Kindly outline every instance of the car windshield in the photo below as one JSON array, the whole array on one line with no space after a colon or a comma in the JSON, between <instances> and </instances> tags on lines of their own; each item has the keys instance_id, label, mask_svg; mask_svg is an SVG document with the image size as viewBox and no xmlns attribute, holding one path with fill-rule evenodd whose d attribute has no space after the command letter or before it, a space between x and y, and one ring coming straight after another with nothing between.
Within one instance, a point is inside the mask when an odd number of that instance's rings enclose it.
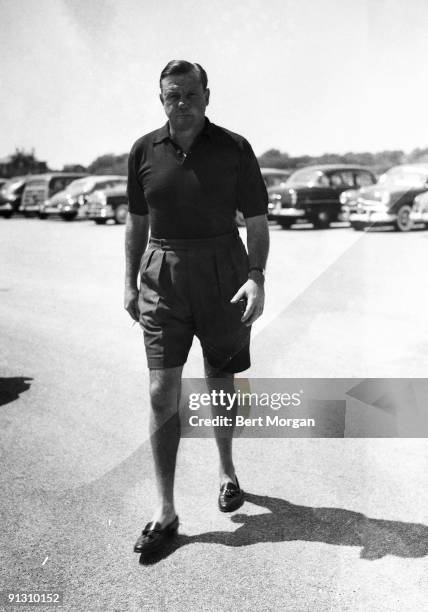
<instances>
[{"instance_id":1,"label":"car windshield","mask_svg":"<svg viewBox=\"0 0 428 612\"><path fill-rule=\"evenodd\" d=\"M303 169L298 171L297 171L291 175L287 182L287 185L303 185L310 186L322 184L324 175L321 170L307 169Z\"/></svg>"},{"instance_id":2,"label":"car windshield","mask_svg":"<svg viewBox=\"0 0 428 612\"><path fill-rule=\"evenodd\" d=\"M403 167L396 167L389 170L380 177L379 182L381 184L392 184L400 186L415 187L423 187L428 182L428 169L426 170L417 168Z\"/></svg>"},{"instance_id":3,"label":"car windshield","mask_svg":"<svg viewBox=\"0 0 428 612\"><path fill-rule=\"evenodd\" d=\"M23 179L11 179L5 183L2 187L2 190L5 192L11 193L15 190L19 188L23 183Z\"/></svg>"},{"instance_id":4,"label":"car windshield","mask_svg":"<svg viewBox=\"0 0 428 612\"><path fill-rule=\"evenodd\" d=\"M262 169L262 176L266 185L268 188L274 186L280 185L281 183L285 183L290 175L290 172L272 171Z\"/></svg>"},{"instance_id":5,"label":"car windshield","mask_svg":"<svg viewBox=\"0 0 428 612\"><path fill-rule=\"evenodd\" d=\"M91 191L93 188L95 183L94 179L84 178L86 179L80 179L72 181L66 188L65 191L71 195L77 195Z\"/></svg>"}]
</instances>

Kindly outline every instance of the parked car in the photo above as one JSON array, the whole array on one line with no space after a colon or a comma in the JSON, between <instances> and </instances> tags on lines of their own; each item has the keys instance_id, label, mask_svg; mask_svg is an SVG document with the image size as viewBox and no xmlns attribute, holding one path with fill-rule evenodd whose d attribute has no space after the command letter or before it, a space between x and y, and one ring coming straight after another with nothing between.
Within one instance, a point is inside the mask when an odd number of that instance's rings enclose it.
<instances>
[{"instance_id":1,"label":"parked car","mask_svg":"<svg viewBox=\"0 0 428 612\"><path fill-rule=\"evenodd\" d=\"M350 222L352 227L358 231L370 226L391 225L398 231L409 231L412 227L412 220L410 216L415 197L421 193L428 190L428 164L408 164L395 166L382 175L377 184L370 187L361 188L357 203L357 210L350 215Z\"/></svg>"},{"instance_id":2,"label":"parked car","mask_svg":"<svg viewBox=\"0 0 428 612\"><path fill-rule=\"evenodd\" d=\"M291 174L292 170L272 168L265 167L261 167L260 170L266 186L267 188L271 187L285 183ZM239 210L237 210L235 219L237 225L241 227L245 226L245 219L242 212Z\"/></svg>"},{"instance_id":3,"label":"parked car","mask_svg":"<svg viewBox=\"0 0 428 612\"><path fill-rule=\"evenodd\" d=\"M98 189L113 187L121 184L126 186L127 177L119 175L92 175L72 181L66 188L47 199L45 203L40 205L39 212L39 217L44 219L51 215L59 215L66 220L72 220L76 218L86 218L87 208L86 203L88 198L91 193Z\"/></svg>"},{"instance_id":4,"label":"parked car","mask_svg":"<svg viewBox=\"0 0 428 612\"><path fill-rule=\"evenodd\" d=\"M41 206L45 204L46 200L66 188L68 184L77 179L88 175L82 173L50 173L35 175L27 181L22 197L21 210L24 216L28 216L38 214Z\"/></svg>"},{"instance_id":5,"label":"parked car","mask_svg":"<svg viewBox=\"0 0 428 612\"><path fill-rule=\"evenodd\" d=\"M87 214L88 218L93 220L98 224L105 224L108 219L112 219L118 224L125 224L128 208L128 201L125 182L114 187L103 189L98 189L88 196L87 201Z\"/></svg>"},{"instance_id":6,"label":"parked car","mask_svg":"<svg viewBox=\"0 0 428 612\"><path fill-rule=\"evenodd\" d=\"M0 214L6 218L10 218L14 214L19 211L21 203L22 196L26 183L31 176L30 174L26 176L17 176L12 178L5 182L0 191Z\"/></svg>"},{"instance_id":7,"label":"parked car","mask_svg":"<svg viewBox=\"0 0 428 612\"><path fill-rule=\"evenodd\" d=\"M424 223L427 229L428 227L428 191L426 191L415 197L412 210L410 216L412 222L417 223Z\"/></svg>"},{"instance_id":8,"label":"parked car","mask_svg":"<svg viewBox=\"0 0 428 612\"><path fill-rule=\"evenodd\" d=\"M266 167L260 167L261 173L267 188L271 187L285 183L293 172L293 170L285 169L270 168Z\"/></svg>"},{"instance_id":9,"label":"parked car","mask_svg":"<svg viewBox=\"0 0 428 612\"><path fill-rule=\"evenodd\" d=\"M358 185L358 188L348 189L341 193L339 199L342 209L342 213L344 220L349 220L350 214L357 211L357 201L362 187L368 186L377 183L377 177L371 173L361 173L356 176L356 181Z\"/></svg>"},{"instance_id":10,"label":"parked car","mask_svg":"<svg viewBox=\"0 0 428 612\"><path fill-rule=\"evenodd\" d=\"M309 221L317 228L327 228L332 221L344 220L340 198L341 193L346 190L358 188L363 182L375 182L375 176L368 168L346 164L326 164L305 167L294 172L284 185L268 188L269 200L269 218L274 220L283 228L288 228L297 221Z\"/></svg>"}]
</instances>

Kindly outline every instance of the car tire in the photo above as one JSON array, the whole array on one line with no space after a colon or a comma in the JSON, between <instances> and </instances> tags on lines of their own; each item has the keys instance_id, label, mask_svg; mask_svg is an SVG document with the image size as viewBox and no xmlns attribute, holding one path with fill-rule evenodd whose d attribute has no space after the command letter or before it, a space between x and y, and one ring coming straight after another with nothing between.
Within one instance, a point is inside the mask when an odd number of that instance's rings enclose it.
<instances>
[{"instance_id":1,"label":"car tire","mask_svg":"<svg viewBox=\"0 0 428 612\"><path fill-rule=\"evenodd\" d=\"M8 211L6 212L5 212L1 215L6 219L10 219L12 217L13 213L13 211Z\"/></svg>"},{"instance_id":2,"label":"car tire","mask_svg":"<svg viewBox=\"0 0 428 612\"><path fill-rule=\"evenodd\" d=\"M98 219L94 219L94 220L97 225L105 225L107 220L108 219L102 218Z\"/></svg>"},{"instance_id":3,"label":"car tire","mask_svg":"<svg viewBox=\"0 0 428 612\"><path fill-rule=\"evenodd\" d=\"M350 224L352 229L353 229L356 231L363 231L365 227L364 223L354 222Z\"/></svg>"},{"instance_id":4,"label":"car tire","mask_svg":"<svg viewBox=\"0 0 428 612\"><path fill-rule=\"evenodd\" d=\"M312 223L313 223L315 229L328 229L330 226L330 221L331 221L329 213L326 211L322 211L317 214L317 216L312 219Z\"/></svg>"},{"instance_id":5,"label":"car tire","mask_svg":"<svg viewBox=\"0 0 428 612\"><path fill-rule=\"evenodd\" d=\"M294 221L291 219L278 219L277 222L283 230L284 229L290 229Z\"/></svg>"},{"instance_id":6,"label":"car tire","mask_svg":"<svg viewBox=\"0 0 428 612\"><path fill-rule=\"evenodd\" d=\"M410 231L413 227L413 223L410 217L410 212L411 214L412 207L408 205L403 205L398 209L397 214L397 218L394 225L396 231L402 231L400 232Z\"/></svg>"},{"instance_id":7,"label":"car tire","mask_svg":"<svg viewBox=\"0 0 428 612\"><path fill-rule=\"evenodd\" d=\"M48 218L48 215L45 213L39 213L38 215L39 219L40 219L44 220Z\"/></svg>"},{"instance_id":8,"label":"car tire","mask_svg":"<svg viewBox=\"0 0 428 612\"><path fill-rule=\"evenodd\" d=\"M128 206L125 204L121 204L115 209L114 214L114 219L117 225L118 224L125 224L128 210Z\"/></svg>"}]
</instances>

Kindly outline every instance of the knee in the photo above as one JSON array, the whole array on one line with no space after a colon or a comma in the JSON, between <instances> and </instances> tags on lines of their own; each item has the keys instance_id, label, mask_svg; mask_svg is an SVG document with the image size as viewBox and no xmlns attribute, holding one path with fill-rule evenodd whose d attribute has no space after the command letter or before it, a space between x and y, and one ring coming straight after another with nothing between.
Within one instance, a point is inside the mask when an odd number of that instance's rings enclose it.
<instances>
[{"instance_id":1,"label":"knee","mask_svg":"<svg viewBox=\"0 0 428 612\"><path fill-rule=\"evenodd\" d=\"M152 409L157 412L166 411L170 411L172 407L176 407L177 401L177 390L159 380L155 380L150 383L150 397Z\"/></svg>"}]
</instances>

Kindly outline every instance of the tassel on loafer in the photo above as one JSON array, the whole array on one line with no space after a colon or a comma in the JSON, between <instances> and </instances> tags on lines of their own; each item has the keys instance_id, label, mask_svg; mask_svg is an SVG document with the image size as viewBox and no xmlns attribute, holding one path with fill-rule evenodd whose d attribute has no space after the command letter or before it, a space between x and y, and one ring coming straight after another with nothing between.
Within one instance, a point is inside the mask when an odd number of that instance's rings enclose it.
<instances>
[{"instance_id":1,"label":"tassel on loafer","mask_svg":"<svg viewBox=\"0 0 428 612\"><path fill-rule=\"evenodd\" d=\"M236 485L231 482L226 483L221 486L218 501L219 508L221 512L231 512L239 508L244 502L244 491L240 488L238 479L235 475Z\"/></svg>"},{"instance_id":2,"label":"tassel on loafer","mask_svg":"<svg viewBox=\"0 0 428 612\"><path fill-rule=\"evenodd\" d=\"M178 515L171 522L163 527L157 522L150 522L146 525L134 546L134 552L139 553L151 553L156 551L177 532L179 521Z\"/></svg>"}]
</instances>

